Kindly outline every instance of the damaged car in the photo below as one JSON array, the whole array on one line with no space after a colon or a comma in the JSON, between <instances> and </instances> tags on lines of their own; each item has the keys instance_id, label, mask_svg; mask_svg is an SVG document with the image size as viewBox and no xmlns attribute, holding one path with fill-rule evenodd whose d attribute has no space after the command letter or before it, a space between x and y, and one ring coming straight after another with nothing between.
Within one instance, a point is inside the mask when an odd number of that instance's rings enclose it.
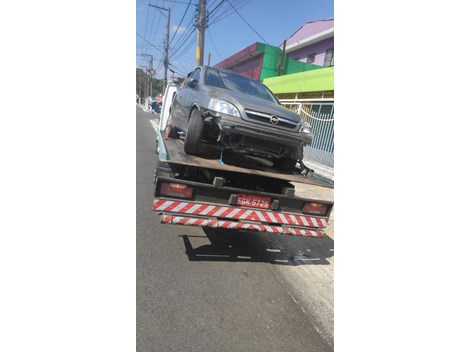
<instances>
[{"instance_id":1,"label":"damaged car","mask_svg":"<svg viewBox=\"0 0 470 352\"><path fill-rule=\"evenodd\" d=\"M168 128L174 136L178 130L179 135L185 135L184 150L187 154L200 155L202 142L216 145L231 150L265 160L275 167L286 170L291 170L295 168L297 161L301 161L303 157L303 147L311 143L313 136L311 128L307 123L302 121L300 116L292 111L281 106L274 94L265 86L259 82L234 72L215 67L201 66L191 72L177 93L172 103Z\"/></svg>"}]
</instances>

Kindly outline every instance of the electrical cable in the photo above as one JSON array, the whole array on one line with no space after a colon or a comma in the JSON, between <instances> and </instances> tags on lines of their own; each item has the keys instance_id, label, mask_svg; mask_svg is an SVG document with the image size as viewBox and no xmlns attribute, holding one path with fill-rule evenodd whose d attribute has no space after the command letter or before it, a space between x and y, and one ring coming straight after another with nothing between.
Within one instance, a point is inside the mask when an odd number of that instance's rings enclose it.
<instances>
[{"instance_id":1,"label":"electrical cable","mask_svg":"<svg viewBox=\"0 0 470 352\"><path fill-rule=\"evenodd\" d=\"M213 41L210 30L209 29L208 27L207 31L209 35L209 38L211 42L214 49L220 58L223 60L224 58L218 51Z\"/></svg>"},{"instance_id":2,"label":"electrical cable","mask_svg":"<svg viewBox=\"0 0 470 352\"><path fill-rule=\"evenodd\" d=\"M185 17L190 5L191 5L191 1L190 1L187 6L183 15L179 23L175 32L174 32L172 37L169 43L171 44L174 38L178 32L179 29Z\"/></svg>"},{"instance_id":3,"label":"electrical cable","mask_svg":"<svg viewBox=\"0 0 470 352\"><path fill-rule=\"evenodd\" d=\"M163 51L162 51L158 48L156 47L146 39L138 33L136 33L137 35L145 41L152 47L157 50L161 53L164 54Z\"/></svg>"},{"instance_id":4,"label":"electrical cable","mask_svg":"<svg viewBox=\"0 0 470 352\"><path fill-rule=\"evenodd\" d=\"M244 22L255 32L258 36L259 37L264 41L264 43L269 45L267 41L249 24L232 5L229 0L226 0L233 9Z\"/></svg>"}]
</instances>

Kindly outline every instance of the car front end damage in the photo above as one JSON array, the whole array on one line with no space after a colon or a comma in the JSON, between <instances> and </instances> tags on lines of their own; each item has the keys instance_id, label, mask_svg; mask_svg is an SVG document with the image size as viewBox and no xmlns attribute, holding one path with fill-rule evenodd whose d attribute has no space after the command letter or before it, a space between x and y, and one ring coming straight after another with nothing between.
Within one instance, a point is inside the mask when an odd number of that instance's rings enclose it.
<instances>
[{"instance_id":1,"label":"car front end damage","mask_svg":"<svg viewBox=\"0 0 470 352\"><path fill-rule=\"evenodd\" d=\"M227 148L241 153L274 159L286 158L300 160L303 158L303 147L311 143L313 136L310 131L306 132L300 132L301 128L305 128L303 123L294 121L262 112L257 112L247 109L242 109L243 116L235 116L206 108L206 109L201 108L201 113L207 126L206 133L214 138L217 138L217 142ZM262 119L266 121L259 121Z\"/></svg>"}]
</instances>

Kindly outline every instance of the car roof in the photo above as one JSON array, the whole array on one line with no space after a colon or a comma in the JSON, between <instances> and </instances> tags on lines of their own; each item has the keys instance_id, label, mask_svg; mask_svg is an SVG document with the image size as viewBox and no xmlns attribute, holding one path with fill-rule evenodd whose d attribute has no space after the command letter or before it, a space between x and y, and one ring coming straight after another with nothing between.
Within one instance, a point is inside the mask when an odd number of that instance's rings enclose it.
<instances>
[{"instance_id":1,"label":"car roof","mask_svg":"<svg viewBox=\"0 0 470 352\"><path fill-rule=\"evenodd\" d=\"M199 66L199 68L206 68L204 69L210 68L218 70L222 72L225 72L231 74L237 75L248 79L253 80L257 82L260 82L256 80L255 80L250 77L243 75L237 72L222 68L216 67L217 66L212 66L202 65L204 66Z\"/></svg>"}]
</instances>

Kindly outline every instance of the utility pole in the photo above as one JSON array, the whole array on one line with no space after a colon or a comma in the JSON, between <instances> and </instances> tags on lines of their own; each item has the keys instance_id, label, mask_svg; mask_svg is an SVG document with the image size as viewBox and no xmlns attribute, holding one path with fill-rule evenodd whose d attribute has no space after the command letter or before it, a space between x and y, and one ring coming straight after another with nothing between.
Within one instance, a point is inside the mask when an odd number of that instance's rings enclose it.
<instances>
[{"instance_id":1,"label":"utility pole","mask_svg":"<svg viewBox=\"0 0 470 352\"><path fill-rule=\"evenodd\" d=\"M145 99L147 99L148 95L148 84L145 84L144 95ZM147 70L147 67L143 66L139 66L139 68ZM147 72L145 71L141 71L145 74L147 80ZM141 81L142 75L140 75L139 80L140 81ZM141 83L141 90L144 87ZM142 99L142 96L141 97Z\"/></svg>"},{"instance_id":2,"label":"utility pole","mask_svg":"<svg viewBox=\"0 0 470 352\"><path fill-rule=\"evenodd\" d=\"M204 63L204 40L206 24L206 0L199 0L197 25L198 31L198 38L196 50L196 65L201 67Z\"/></svg>"},{"instance_id":3,"label":"utility pole","mask_svg":"<svg viewBox=\"0 0 470 352\"><path fill-rule=\"evenodd\" d=\"M150 57L149 64L149 65L150 66L146 67L146 71L149 75L148 88L149 86L148 92L150 92L150 96L152 96L153 77L154 72L153 67L153 55L147 54L141 54L141 56L143 56Z\"/></svg>"},{"instance_id":4,"label":"utility pole","mask_svg":"<svg viewBox=\"0 0 470 352\"><path fill-rule=\"evenodd\" d=\"M149 6L154 7L158 9L163 10L168 12L167 19L166 37L165 44L165 54L163 62L164 64L164 85L163 90L164 92L167 85L167 79L169 60L168 61L169 43L169 36L170 26L171 8L165 8L150 4L149 5Z\"/></svg>"},{"instance_id":5,"label":"utility pole","mask_svg":"<svg viewBox=\"0 0 470 352\"><path fill-rule=\"evenodd\" d=\"M150 61L150 64L148 69L149 77L150 97L151 95L152 97L153 83L153 56Z\"/></svg>"},{"instance_id":6,"label":"utility pole","mask_svg":"<svg viewBox=\"0 0 470 352\"><path fill-rule=\"evenodd\" d=\"M285 59L286 44L286 40L284 40L283 44L282 55L280 61L280 63L278 69L278 76L281 76L283 74Z\"/></svg>"}]
</instances>

